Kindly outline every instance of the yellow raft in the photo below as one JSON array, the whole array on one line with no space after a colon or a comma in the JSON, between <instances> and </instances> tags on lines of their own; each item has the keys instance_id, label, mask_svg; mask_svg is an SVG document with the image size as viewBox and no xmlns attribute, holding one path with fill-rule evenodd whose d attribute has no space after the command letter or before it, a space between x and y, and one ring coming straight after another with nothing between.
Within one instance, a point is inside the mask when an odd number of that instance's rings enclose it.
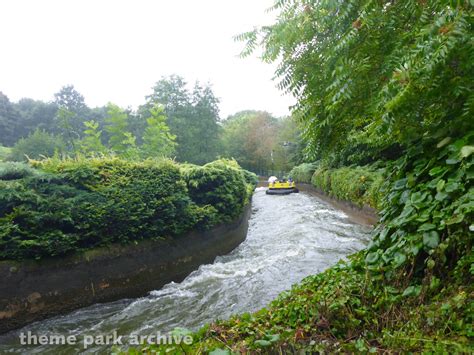
<instances>
[{"instance_id":1,"label":"yellow raft","mask_svg":"<svg viewBox=\"0 0 474 355\"><path fill-rule=\"evenodd\" d=\"M273 195L286 195L292 193L298 193L299 191L296 187L294 181L289 181L285 180L281 181L278 180L271 182L268 183L268 189L266 190L266 194Z\"/></svg>"}]
</instances>

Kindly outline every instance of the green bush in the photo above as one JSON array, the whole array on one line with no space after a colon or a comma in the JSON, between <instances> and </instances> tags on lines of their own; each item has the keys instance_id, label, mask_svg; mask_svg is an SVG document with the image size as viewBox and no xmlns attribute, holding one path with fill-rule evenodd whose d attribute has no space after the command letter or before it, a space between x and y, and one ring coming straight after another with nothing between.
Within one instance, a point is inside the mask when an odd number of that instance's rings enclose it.
<instances>
[{"instance_id":1,"label":"green bush","mask_svg":"<svg viewBox=\"0 0 474 355\"><path fill-rule=\"evenodd\" d=\"M329 194L331 196L343 200L350 201L360 206L367 205L378 210L381 206L381 187L384 181L382 170L375 171L367 167L347 167L336 169L332 169L321 167L314 172L311 182L314 186Z\"/></svg>"},{"instance_id":2,"label":"green bush","mask_svg":"<svg viewBox=\"0 0 474 355\"><path fill-rule=\"evenodd\" d=\"M29 159L38 159L42 157L51 157L56 153L61 153L66 151L66 146L63 140L59 137L42 130L38 129L25 138L21 138L12 148L8 159L15 161L26 161Z\"/></svg>"},{"instance_id":3,"label":"green bush","mask_svg":"<svg viewBox=\"0 0 474 355\"><path fill-rule=\"evenodd\" d=\"M5 161L11 153L11 148L2 146L0 146L0 162L3 161Z\"/></svg>"},{"instance_id":4,"label":"green bush","mask_svg":"<svg viewBox=\"0 0 474 355\"><path fill-rule=\"evenodd\" d=\"M253 176L249 173L244 174L235 161L224 160L222 159L207 164L203 166L190 167L185 170L184 177L189 191L189 195L193 201L199 206L213 206L217 211L223 217L223 221L230 221L242 212L244 206L248 200L248 191L246 177L254 181Z\"/></svg>"},{"instance_id":5,"label":"green bush","mask_svg":"<svg viewBox=\"0 0 474 355\"><path fill-rule=\"evenodd\" d=\"M311 179L314 173L318 166L318 163L314 162L316 163L304 163L294 167L290 172L289 175L294 181L299 182L307 183L311 183Z\"/></svg>"},{"instance_id":6,"label":"green bush","mask_svg":"<svg viewBox=\"0 0 474 355\"><path fill-rule=\"evenodd\" d=\"M207 228L218 223L229 221L240 213L249 198L249 190L242 171L238 166L231 166L228 162L218 161L202 167L188 167L182 172L179 165L169 160L133 162L112 158L63 160L54 158L42 161L31 161L36 170L24 164L13 163L0 165L0 259L19 259L61 255L112 243L126 243L144 239L176 236L194 228Z\"/></svg>"},{"instance_id":7,"label":"green bush","mask_svg":"<svg viewBox=\"0 0 474 355\"><path fill-rule=\"evenodd\" d=\"M36 174L38 172L32 168L28 165L24 163L14 162L5 162L0 164L0 180L14 180L19 179Z\"/></svg>"}]
</instances>

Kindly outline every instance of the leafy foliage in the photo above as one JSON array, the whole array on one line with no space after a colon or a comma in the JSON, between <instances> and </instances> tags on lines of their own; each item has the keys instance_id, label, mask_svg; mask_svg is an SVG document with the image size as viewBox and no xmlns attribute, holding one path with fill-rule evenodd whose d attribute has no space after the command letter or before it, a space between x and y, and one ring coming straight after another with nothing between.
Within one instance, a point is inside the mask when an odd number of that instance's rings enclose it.
<instances>
[{"instance_id":1,"label":"leafy foliage","mask_svg":"<svg viewBox=\"0 0 474 355\"><path fill-rule=\"evenodd\" d=\"M11 148L0 146L0 162L3 161L5 161L7 158L11 153Z\"/></svg>"},{"instance_id":2,"label":"leafy foliage","mask_svg":"<svg viewBox=\"0 0 474 355\"><path fill-rule=\"evenodd\" d=\"M84 131L84 136L80 142L81 150L86 154L97 154L104 153L108 150L103 144L101 140L102 132L99 128L99 123L92 120L90 121L85 121L83 125L87 128Z\"/></svg>"},{"instance_id":3,"label":"leafy foliage","mask_svg":"<svg viewBox=\"0 0 474 355\"><path fill-rule=\"evenodd\" d=\"M193 335L194 344L186 349L187 353L205 353L219 350L228 354L241 352L254 353L348 353L397 352L458 353L469 352L473 345L474 291L473 274L467 271L465 266L474 260L460 260L455 269L446 277L454 279L448 288L431 289L427 286L425 292L432 296L420 299L401 287L387 282L375 282L366 275L363 251L351 256L349 261L343 261L322 273L308 277L289 291L283 293L265 309L252 314L246 313L203 327ZM158 353L169 353L176 346L170 345L147 347ZM129 354L140 354L142 349L128 349Z\"/></svg>"},{"instance_id":4,"label":"leafy foliage","mask_svg":"<svg viewBox=\"0 0 474 355\"><path fill-rule=\"evenodd\" d=\"M392 182L388 186L387 197L383 204L381 224L370 247L366 258L370 270L381 271L390 278L403 274L417 277L419 279L425 276L429 279L440 278L463 256L470 253L473 242L474 199L473 174L474 159L472 147L474 140L474 131L460 139L452 141L449 137L439 141L437 150L429 152L418 146L408 151L407 155L393 163L391 177ZM427 142L428 148L433 145Z\"/></svg>"},{"instance_id":5,"label":"leafy foliage","mask_svg":"<svg viewBox=\"0 0 474 355\"><path fill-rule=\"evenodd\" d=\"M327 193L331 196L341 200L350 201L360 206L367 205L375 209L379 209L383 200L382 185L384 181L383 171L378 171L368 167L347 167L335 169L320 167L315 170L310 182L316 187Z\"/></svg>"},{"instance_id":6,"label":"leafy foliage","mask_svg":"<svg viewBox=\"0 0 474 355\"><path fill-rule=\"evenodd\" d=\"M171 134L169 128L166 124L166 117L164 116L162 107L157 106L150 109L150 115L152 116L147 119L147 126L144 133L143 140L143 144L141 148L143 157L170 157L175 150L176 145L175 141L177 136Z\"/></svg>"},{"instance_id":7,"label":"leafy foliage","mask_svg":"<svg viewBox=\"0 0 474 355\"><path fill-rule=\"evenodd\" d=\"M290 171L289 175L294 181L298 182L307 183L311 183L311 180L314 173L318 166L318 163L303 163L297 166L296 166Z\"/></svg>"},{"instance_id":8,"label":"leafy foliage","mask_svg":"<svg viewBox=\"0 0 474 355\"><path fill-rule=\"evenodd\" d=\"M272 117L269 113L260 111L241 111L227 118L223 123L222 138L222 154L223 156L235 159L245 168L265 175L268 170L289 171L299 158L298 156L300 151L299 143L299 130L294 120L290 118L283 118L279 119Z\"/></svg>"},{"instance_id":9,"label":"leafy foliage","mask_svg":"<svg viewBox=\"0 0 474 355\"><path fill-rule=\"evenodd\" d=\"M221 160L209 163L201 167L197 166L186 169L183 175L186 182L191 199L199 206L204 206L208 205L213 206L222 217L224 221L230 221L241 213L243 207L248 201L247 183L246 178L235 161Z\"/></svg>"},{"instance_id":10,"label":"leafy foliage","mask_svg":"<svg viewBox=\"0 0 474 355\"><path fill-rule=\"evenodd\" d=\"M112 243L127 243L145 239L176 236L194 228L208 228L213 225L230 220L239 214L250 197L244 174L235 162L230 165L226 161L212 163L205 167L195 167L194 180L189 180L188 176L182 173L179 165L168 160L156 161L133 162L112 158L63 160L58 158L32 162L37 169L21 164L9 163L0 165L0 259L18 259L56 256Z\"/></svg>"},{"instance_id":11,"label":"leafy foliage","mask_svg":"<svg viewBox=\"0 0 474 355\"><path fill-rule=\"evenodd\" d=\"M304 124L304 136L308 144L306 152L309 159L334 159L334 155L345 153L344 163L365 163L370 160L386 157L386 152L392 150L388 157L395 157L425 134L432 135L443 129L445 136L455 137L473 128L473 102L474 53L472 15L472 4L468 1L393 1L351 0L342 2L309 0L281 0L271 9L279 12L276 23L236 37L248 44L242 55L250 55L259 43L263 48L263 59L267 61L279 61L276 73L281 89L297 96L296 114Z\"/></svg>"},{"instance_id":12,"label":"leafy foliage","mask_svg":"<svg viewBox=\"0 0 474 355\"><path fill-rule=\"evenodd\" d=\"M38 159L42 157L51 157L56 153L62 153L66 151L66 145L63 140L59 137L38 129L27 137L21 139L12 147L11 152L8 157L9 160L18 161L26 161L29 159Z\"/></svg>"},{"instance_id":13,"label":"leafy foliage","mask_svg":"<svg viewBox=\"0 0 474 355\"><path fill-rule=\"evenodd\" d=\"M185 80L181 76L173 75L169 77L164 77L155 84L152 95L147 96L147 102L139 110L143 118L148 119L154 107L160 105L164 107L164 112L168 120L168 124L172 135L176 136L176 149L177 159L182 162L188 162L198 164L203 164L213 160L218 156L219 124L219 110L218 105L219 101L215 96L209 84L202 87L197 81L192 91L187 89Z\"/></svg>"},{"instance_id":14,"label":"leafy foliage","mask_svg":"<svg viewBox=\"0 0 474 355\"><path fill-rule=\"evenodd\" d=\"M135 140L132 138L131 140L131 134L128 129L128 115L119 107L115 104L109 103L108 106L108 116L106 120L106 124L105 129L108 134L108 144L111 150L122 156L127 155L129 151L135 148Z\"/></svg>"}]
</instances>

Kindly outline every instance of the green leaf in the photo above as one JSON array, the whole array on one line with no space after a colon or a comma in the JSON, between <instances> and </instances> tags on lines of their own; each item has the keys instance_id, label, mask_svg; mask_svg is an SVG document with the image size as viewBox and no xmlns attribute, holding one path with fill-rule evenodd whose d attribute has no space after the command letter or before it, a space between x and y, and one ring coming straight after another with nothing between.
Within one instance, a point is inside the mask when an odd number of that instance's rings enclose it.
<instances>
[{"instance_id":1,"label":"green leaf","mask_svg":"<svg viewBox=\"0 0 474 355\"><path fill-rule=\"evenodd\" d=\"M418 228L418 232L419 232L429 231L434 229L437 227L433 224L429 223L425 223L423 224Z\"/></svg>"},{"instance_id":2,"label":"green leaf","mask_svg":"<svg viewBox=\"0 0 474 355\"><path fill-rule=\"evenodd\" d=\"M401 266L405 262L407 258L405 254L397 252L394 256L395 267L397 267Z\"/></svg>"},{"instance_id":3,"label":"green leaf","mask_svg":"<svg viewBox=\"0 0 474 355\"><path fill-rule=\"evenodd\" d=\"M421 286L417 285L418 286L408 286L404 291L402 295L404 297L414 297L418 296L421 292Z\"/></svg>"},{"instance_id":4,"label":"green leaf","mask_svg":"<svg viewBox=\"0 0 474 355\"><path fill-rule=\"evenodd\" d=\"M445 186L445 191L449 193L458 190L460 186L460 184L456 182L448 182Z\"/></svg>"},{"instance_id":5,"label":"green leaf","mask_svg":"<svg viewBox=\"0 0 474 355\"><path fill-rule=\"evenodd\" d=\"M423 245L424 245L429 248L432 249L437 247L440 241L439 235L437 231L429 231L431 232L423 233Z\"/></svg>"},{"instance_id":6,"label":"green leaf","mask_svg":"<svg viewBox=\"0 0 474 355\"><path fill-rule=\"evenodd\" d=\"M267 340L262 339L260 340L256 340L254 343L255 345L263 347L267 347L272 345L272 343L271 342Z\"/></svg>"},{"instance_id":7,"label":"green leaf","mask_svg":"<svg viewBox=\"0 0 474 355\"><path fill-rule=\"evenodd\" d=\"M412 255L416 256L419 253L420 247L419 245L414 245L412 246L411 246L409 250L412 254Z\"/></svg>"},{"instance_id":8,"label":"green leaf","mask_svg":"<svg viewBox=\"0 0 474 355\"><path fill-rule=\"evenodd\" d=\"M379 258L379 253L377 252L370 252L372 253L368 253L365 259L366 263L369 264L373 264L377 262Z\"/></svg>"},{"instance_id":9,"label":"green leaf","mask_svg":"<svg viewBox=\"0 0 474 355\"><path fill-rule=\"evenodd\" d=\"M462 214L457 214L459 215L454 215L454 216L447 220L446 219L446 224L449 225L460 223L463 221L465 216Z\"/></svg>"},{"instance_id":10,"label":"green leaf","mask_svg":"<svg viewBox=\"0 0 474 355\"><path fill-rule=\"evenodd\" d=\"M451 137L447 137L445 138L437 144L437 148L440 148L446 145L451 141Z\"/></svg>"},{"instance_id":11,"label":"green leaf","mask_svg":"<svg viewBox=\"0 0 474 355\"><path fill-rule=\"evenodd\" d=\"M470 155L474 153L474 146L463 146L460 152L461 159L462 157L463 159L469 157Z\"/></svg>"},{"instance_id":12,"label":"green leaf","mask_svg":"<svg viewBox=\"0 0 474 355\"><path fill-rule=\"evenodd\" d=\"M433 168L428 172L430 176L440 175L440 174L445 172L447 169L446 167L438 166Z\"/></svg>"},{"instance_id":13,"label":"green leaf","mask_svg":"<svg viewBox=\"0 0 474 355\"><path fill-rule=\"evenodd\" d=\"M394 185L393 185L395 190L399 190L404 188L406 185L408 180L409 179L405 178L403 179L402 179L395 181Z\"/></svg>"},{"instance_id":14,"label":"green leaf","mask_svg":"<svg viewBox=\"0 0 474 355\"><path fill-rule=\"evenodd\" d=\"M440 179L437 184L436 186L436 190L439 192L441 192L443 189L445 185L445 181L446 180Z\"/></svg>"},{"instance_id":15,"label":"green leaf","mask_svg":"<svg viewBox=\"0 0 474 355\"><path fill-rule=\"evenodd\" d=\"M280 335L278 334L267 334L265 337L267 340L273 343L273 342L277 342L280 338Z\"/></svg>"},{"instance_id":16,"label":"green leaf","mask_svg":"<svg viewBox=\"0 0 474 355\"><path fill-rule=\"evenodd\" d=\"M218 348L209 352L209 355L231 355L231 352L229 350L225 349L222 349Z\"/></svg>"}]
</instances>

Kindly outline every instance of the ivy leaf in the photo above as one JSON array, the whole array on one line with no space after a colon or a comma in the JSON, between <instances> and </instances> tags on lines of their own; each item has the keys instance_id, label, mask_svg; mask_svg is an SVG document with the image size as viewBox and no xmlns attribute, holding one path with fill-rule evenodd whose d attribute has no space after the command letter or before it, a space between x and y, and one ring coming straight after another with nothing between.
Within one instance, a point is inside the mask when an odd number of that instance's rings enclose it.
<instances>
[{"instance_id":1,"label":"ivy leaf","mask_svg":"<svg viewBox=\"0 0 474 355\"><path fill-rule=\"evenodd\" d=\"M456 224L462 222L464 219L464 215L462 214L457 214L459 215L455 215L446 221L446 224L449 225Z\"/></svg>"},{"instance_id":2,"label":"ivy leaf","mask_svg":"<svg viewBox=\"0 0 474 355\"><path fill-rule=\"evenodd\" d=\"M423 233L423 245L431 249L433 249L437 247L440 241L439 235L437 231L429 231L431 232Z\"/></svg>"},{"instance_id":3,"label":"ivy leaf","mask_svg":"<svg viewBox=\"0 0 474 355\"><path fill-rule=\"evenodd\" d=\"M460 184L456 182L448 182L445 186L445 191L449 193L457 190L458 189L459 189Z\"/></svg>"},{"instance_id":4,"label":"ivy leaf","mask_svg":"<svg viewBox=\"0 0 474 355\"><path fill-rule=\"evenodd\" d=\"M404 297L414 297L418 296L421 292L421 286L419 285L415 286L410 286L405 289L402 295Z\"/></svg>"},{"instance_id":5,"label":"ivy leaf","mask_svg":"<svg viewBox=\"0 0 474 355\"><path fill-rule=\"evenodd\" d=\"M438 166L433 168L427 173L431 176L440 175L442 173L446 172L448 169L446 167Z\"/></svg>"},{"instance_id":6,"label":"ivy leaf","mask_svg":"<svg viewBox=\"0 0 474 355\"><path fill-rule=\"evenodd\" d=\"M450 158L446 160L446 164L450 165L454 165L458 163L459 163L459 159L458 159L455 157L450 157Z\"/></svg>"},{"instance_id":7,"label":"ivy leaf","mask_svg":"<svg viewBox=\"0 0 474 355\"><path fill-rule=\"evenodd\" d=\"M395 190L399 190L404 188L406 186L408 179L406 178L405 178L395 181L394 185L393 185Z\"/></svg>"},{"instance_id":8,"label":"ivy leaf","mask_svg":"<svg viewBox=\"0 0 474 355\"><path fill-rule=\"evenodd\" d=\"M433 224L429 223L425 223L419 227L418 230L420 232L429 231L434 229L437 227Z\"/></svg>"},{"instance_id":9,"label":"ivy leaf","mask_svg":"<svg viewBox=\"0 0 474 355\"><path fill-rule=\"evenodd\" d=\"M396 254L395 252L394 258L395 266L396 268L400 266L405 262L407 258L405 254L398 252Z\"/></svg>"},{"instance_id":10,"label":"ivy leaf","mask_svg":"<svg viewBox=\"0 0 474 355\"><path fill-rule=\"evenodd\" d=\"M474 146L463 146L460 152L461 159L462 157L463 159L469 157L473 152L474 154Z\"/></svg>"},{"instance_id":11,"label":"ivy leaf","mask_svg":"<svg viewBox=\"0 0 474 355\"><path fill-rule=\"evenodd\" d=\"M254 344L262 347L266 347L271 346L272 343L270 341L261 339L262 340L256 340L254 343Z\"/></svg>"},{"instance_id":12,"label":"ivy leaf","mask_svg":"<svg viewBox=\"0 0 474 355\"><path fill-rule=\"evenodd\" d=\"M377 252L370 252L372 253L368 253L365 259L366 263L369 264L373 264L377 262L379 258L379 253Z\"/></svg>"},{"instance_id":13,"label":"ivy leaf","mask_svg":"<svg viewBox=\"0 0 474 355\"><path fill-rule=\"evenodd\" d=\"M280 338L279 334L267 334L266 337L267 340L273 343L278 341Z\"/></svg>"},{"instance_id":14,"label":"ivy leaf","mask_svg":"<svg viewBox=\"0 0 474 355\"><path fill-rule=\"evenodd\" d=\"M445 181L446 180L440 179L437 184L436 186L436 190L439 192L441 192L443 189L445 185Z\"/></svg>"}]
</instances>

